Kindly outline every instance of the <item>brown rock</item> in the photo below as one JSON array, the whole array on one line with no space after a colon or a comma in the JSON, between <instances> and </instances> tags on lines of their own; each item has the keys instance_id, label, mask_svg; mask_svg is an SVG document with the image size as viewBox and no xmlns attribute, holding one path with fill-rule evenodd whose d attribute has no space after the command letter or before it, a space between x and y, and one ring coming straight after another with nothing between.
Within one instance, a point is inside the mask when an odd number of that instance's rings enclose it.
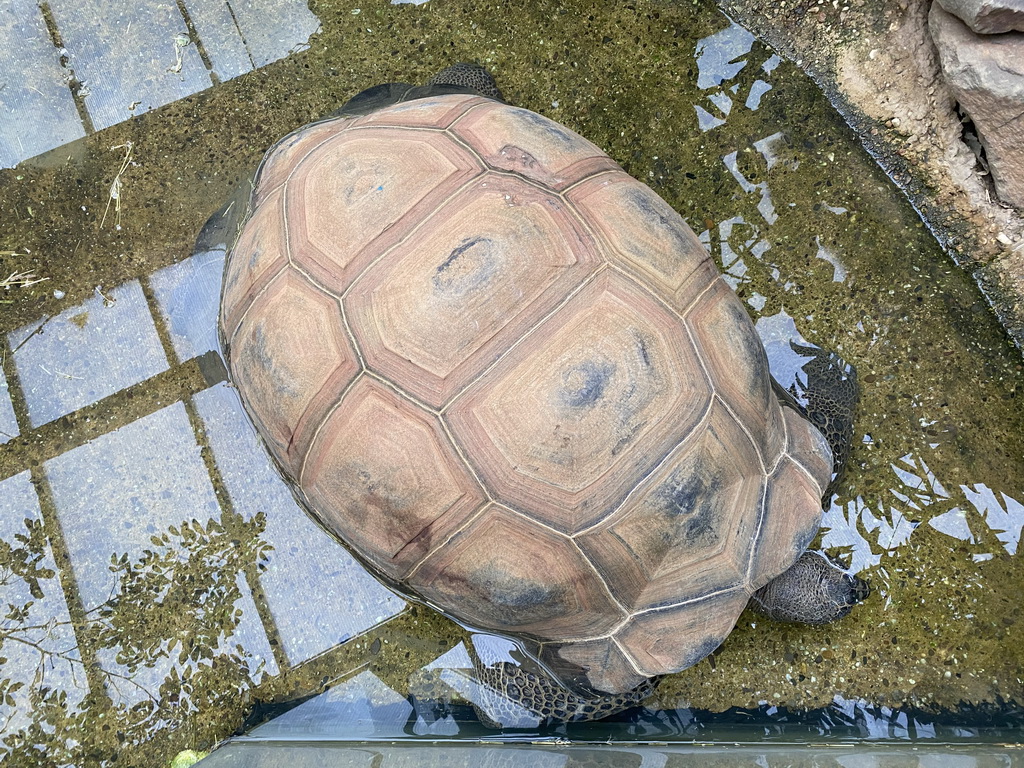
<instances>
[{"instance_id":1,"label":"brown rock","mask_svg":"<svg viewBox=\"0 0 1024 768\"><path fill-rule=\"evenodd\" d=\"M937 0L944 10L960 18L975 32L983 34L996 34L1011 31L1024 31L1024 0Z\"/></svg>"},{"instance_id":2,"label":"brown rock","mask_svg":"<svg viewBox=\"0 0 1024 768\"><path fill-rule=\"evenodd\" d=\"M929 29L939 52L942 73L963 109L973 120L980 140L985 149L998 196L1004 201L1019 208L1024 208L1024 33L1011 32L990 36L981 36L971 31L966 24L934 3L929 14Z\"/></svg>"}]
</instances>

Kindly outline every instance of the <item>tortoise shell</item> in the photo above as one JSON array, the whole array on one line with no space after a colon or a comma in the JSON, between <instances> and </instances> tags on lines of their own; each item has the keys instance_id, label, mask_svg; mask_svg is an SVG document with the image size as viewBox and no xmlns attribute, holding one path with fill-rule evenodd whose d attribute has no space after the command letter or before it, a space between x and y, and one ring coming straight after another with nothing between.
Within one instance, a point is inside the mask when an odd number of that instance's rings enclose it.
<instances>
[{"instance_id":1,"label":"tortoise shell","mask_svg":"<svg viewBox=\"0 0 1024 768\"><path fill-rule=\"evenodd\" d=\"M752 592L796 562L819 528L822 495L831 475L831 453L820 433L774 395L766 357L749 317L692 231L672 208L590 142L543 116L478 96L458 94L401 103L358 118L333 118L298 130L270 150L256 178L249 217L228 257L220 322L230 371L254 423L310 513L387 583L474 628L514 637L572 687L617 693L653 676L689 667L714 650L730 632Z\"/></svg>"}]
</instances>

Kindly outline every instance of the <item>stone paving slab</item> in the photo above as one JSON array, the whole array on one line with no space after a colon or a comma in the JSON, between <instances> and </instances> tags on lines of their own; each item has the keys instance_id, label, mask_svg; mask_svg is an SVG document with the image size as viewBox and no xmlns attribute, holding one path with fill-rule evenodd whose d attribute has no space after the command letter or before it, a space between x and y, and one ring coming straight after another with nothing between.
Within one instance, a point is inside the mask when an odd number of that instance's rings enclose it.
<instances>
[{"instance_id":1,"label":"stone paving slab","mask_svg":"<svg viewBox=\"0 0 1024 768\"><path fill-rule=\"evenodd\" d=\"M181 362L218 349L217 324L220 294L220 285L224 262L223 247L198 254L157 271L150 278L150 284L156 297L161 316L168 330L174 351Z\"/></svg>"},{"instance_id":2,"label":"stone paving slab","mask_svg":"<svg viewBox=\"0 0 1024 768\"><path fill-rule=\"evenodd\" d=\"M223 81L273 62L306 45L306 41L319 27L319 20L307 9L305 2L270 0L184 0L185 6L202 41L216 76Z\"/></svg>"},{"instance_id":3,"label":"stone paving slab","mask_svg":"<svg viewBox=\"0 0 1024 768\"><path fill-rule=\"evenodd\" d=\"M253 62L230 6L225 0L184 0L184 5L201 40L216 77L223 82L253 70Z\"/></svg>"},{"instance_id":4,"label":"stone paving slab","mask_svg":"<svg viewBox=\"0 0 1024 768\"><path fill-rule=\"evenodd\" d=\"M248 52L256 69L286 56L293 52L308 47L307 40L320 28L320 22L309 10L304 0L293 0L289 3L278 0L232 0L229 4L241 35L245 40ZM215 5L218 0L206 0Z\"/></svg>"},{"instance_id":5,"label":"stone paving slab","mask_svg":"<svg viewBox=\"0 0 1024 768\"><path fill-rule=\"evenodd\" d=\"M263 66L307 47L309 37L319 29L319 21L300 0L182 0L193 27L194 40L177 3L130 0L103 0L99 2L52 0L46 8L61 49L56 48L43 11L35 0L9 0L0 9L0 167L8 167L99 130ZM84 124L71 88L76 88L90 125ZM212 71L204 63L199 49L205 51Z\"/></svg>"},{"instance_id":6,"label":"stone paving slab","mask_svg":"<svg viewBox=\"0 0 1024 768\"><path fill-rule=\"evenodd\" d=\"M59 52L54 48L36 0L6 0L0 7L0 137L0 167L10 167L25 159L84 136L85 132L66 79L69 73L59 64Z\"/></svg>"},{"instance_id":7,"label":"stone paving slab","mask_svg":"<svg viewBox=\"0 0 1024 768\"><path fill-rule=\"evenodd\" d=\"M121 595L117 576L110 570L111 562L126 554L131 562L139 562L146 551L155 549L152 538L193 519L208 527L208 520L221 520L221 512L183 403L178 402L50 460L44 465L69 553L76 584L87 614ZM99 663L112 677L110 681L116 699L132 704L145 698L147 690L154 695L176 662L177 651L156 665L141 668L131 675L117 659L118 653L132 654L131 648L113 647L98 650ZM240 573L236 575L241 596L234 608L242 612L238 626L211 651L217 654L240 644L248 654L265 663L264 673L276 674L278 670L249 589ZM148 638L146 626L131 634L136 643L144 646ZM201 580L206 574L196 573L194 577ZM183 548L182 557L192 554ZM131 683L117 676L131 677Z\"/></svg>"},{"instance_id":8,"label":"stone paving slab","mask_svg":"<svg viewBox=\"0 0 1024 768\"><path fill-rule=\"evenodd\" d=\"M168 365L139 281L131 281L116 288L96 293L86 301L42 323L34 323L12 332L8 339L27 405L32 426L38 426L90 404L167 369Z\"/></svg>"},{"instance_id":9,"label":"stone paving slab","mask_svg":"<svg viewBox=\"0 0 1024 768\"><path fill-rule=\"evenodd\" d=\"M85 85L81 93L95 130L100 130L136 115L174 101L211 86L212 80L194 44L183 44L188 38L188 29L175 3L141 3L136 0L105 0L101 4L83 3L78 0L51 0L49 8L70 58L70 66Z\"/></svg>"}]
</instances>

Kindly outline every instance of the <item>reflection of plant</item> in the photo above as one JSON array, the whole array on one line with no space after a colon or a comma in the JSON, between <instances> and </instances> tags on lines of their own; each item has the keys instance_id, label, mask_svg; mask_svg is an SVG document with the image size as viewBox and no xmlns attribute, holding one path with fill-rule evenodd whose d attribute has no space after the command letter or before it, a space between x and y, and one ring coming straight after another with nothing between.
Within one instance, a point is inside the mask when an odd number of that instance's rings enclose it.
<instances>
[{"instance_id":1,"label":"reflection of plant","mask_svg":"<svg viewBox=\"0 0 1024 768\"><path fill-rule=\"evenodd\" d=\"M25 707L31 721L20 730L4 735L0 761L15 765L79 765L85 762L110 761L119 750L150 749L154 738L172 735L194 712L232 711L237 705L225 705L251 688L264 662L235 643L227 643L240 624L243 575L251 567L261 567L271 547L262 538L266 521L262 512L249 520L186 522L150 539L153 546L133 560L126 555L113 556L109 567L118 580L110 598L88 612L82 650L54 650L38 640L62 622L29 626L29 617L34 600L11 601L0 634L0 651L6 641L34 649L40 659L32 682L0 677L0 704ZM14 536L15 545L0 540L0 584L10 596L26 590L37 600L42 599L54 570L42 566L47 550L42 523L26 519L27 533ZM93 672L91 689L82 703L44 683L42 671L58 663ZM90 664L89 658L105 649L115 650L113 670ZM107 697L126 684L135 693L119 701ZM158 669L162 677L156 691L152 675L138 675L141 669ZM193 741L204 729L191 729L189 736Z\"/></svg>"},{"instance_id":2,"label":"reflection of plant","mask_svg":"<svg viewBox=\"0 0 1024 768\"><path fill-rule=\"evenodd\" d=\"M35 601L43 598L44 594L40 581L54 578L54 571L42 564L46 554L46 538L41 521L25 518L26 533L15 533L11 541L0 539L0 587L8 587L6 595L12 598L17 597L18 590L14 588L19 579L26 587L33 600L6 601L6 609L0 629L0 653L9 641L37 649L42 654L48 653L36 642L25 634L40 627L26 627L31 607ZM13 695L24 687L24 681L15 681L8 678L0 678L0 703L12 708L17 704ZM7 662L7 658L0 655L0 669Z\"/></svg>"},{"instance_id":3,"label":"reflection of plant","mask_svg":"<svg viewBox=\"0 0 1024 768\"><path fill-rule=\"evenodd\" d=\"M83 765L83 755L94 751L96 747L89 743L94 740L96 715L93 707L74 708L69 704L66 692L40 686L30 692L29 703L34 717L29 726L3 739L8 765L31 765L40 768L62 768L68 765Z\"/></svg>"},{"instance_id":4,"label":"reflection of plant","mask_svg":"<svg viewBox=\"0 0 1024 768\"><path fill-rule=\"evenodd\" d=\"M54 575L53 570L40 565L46 554L46 538L41 520L24 519L27 534L18 533L12 538L23 546L16 547L6 540L0 539L0 586L10 585L12 577L20 578L26 583L33 598L40 599L44 596L39 583L41 579L51 579ZM18 608L8 602L8 611L26 611L31 602ZM25 620L13 617L9 614L6 618L10 621ZM4 635L0 631L0 646Z\"/></svg>"},{"instance_id":5,"label":"reflection of plant","mask_svg":"<svg viewBox=\"0 0 1024 768\"><path fill-rule=\"evenodd\" d=\"M145 550L136 563L125 554L112 556L110 568L118 577L118 588L113 596L98 608L95 641L99 647L118 648L117 661L133 674L140 666L150 667L179 647L178 664L214 658L220 639L233 634L243 613L237 602L242 596L237 576L249 564L262 562L271 547L259 537L265 527L265 516L260 514L244 524L245 532L229 531L217 520L209 520L205 527L198 521L186 522L150 539L155 548Z\"/></svg>"},{"instance_id":6,"label":"reflection of plant","mask_svg":"<svg viewBox=\"0 0 1024 768\"><path fill-rule=\"evenodd\" d=\"M29 625L32 606L45 595L42 582L55 578L55 571L43 564L47 556L47 540L42 521L26 517L24 521L25 533L15 533L10 540L0 538L0 585L4 590L6 608L0 630L0 670L8 663L7 655L17 651L12 646L31 649L40 655L27 695L15 696L26 687L26 681L0 677L0 704L8 708L19 706L19 699L26 698L36 716L36 721L23 731L4 738L4 744L10 750L11 764L51 765L41 757L21 764L13 757L21 749L27 755L38 754L38 744L26 752L20 744L46 735L42 722L59 731L66 721L66 693L54 691L42 685L45 665L57 659L68 661L70 654L44 647L43 634L57 626L57 622L40 625ZM1 731L6 731L6 717Z\"/></svg>"},{"instance_id":7,"label":"reflection of plant","mask_svg":"<svg viewBox=\"0 0 1024 768\"><path fill-rule=\"evenodd\" d=\"M45 556L45 535L41 522L26 518L27 533L14 534L13 541L23 546L16 546L6 540L0 539L0 586L8 586L19 578L27 585L30 595L37 600L44 596L39 581L54 577L53 570L42 566L41 562ZM0 653L8 639L37 647L35 643L14 634L10 627L25 624L28 620L29 610L34 601L7 602L0 634ZM0 678L0 703L10 707L16 706L15 694L25 686L24 681L15 681L8 678ZM6 663L7 658L0 656L0 668Z\"/></svg>"}]
</instances>

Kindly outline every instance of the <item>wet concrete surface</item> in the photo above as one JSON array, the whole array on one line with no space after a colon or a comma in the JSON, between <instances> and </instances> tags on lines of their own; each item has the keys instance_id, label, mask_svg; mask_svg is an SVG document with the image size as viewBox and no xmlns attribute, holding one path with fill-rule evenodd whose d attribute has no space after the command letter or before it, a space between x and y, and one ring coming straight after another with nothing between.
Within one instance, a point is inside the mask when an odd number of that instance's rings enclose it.
<instances>
[{"instance_id":1,"label":"wet concrete surface","mask_svg":"<svg viewBox=\"0 0 1024 768\"><path fill-rule=\"evenodd\" d=\"M173 88L147 90L102 56L147 4L128 4L107 21L99 10L85 22L54 2L21 33L25 15L0 16L0 29L25 46L1 56L6 111L20 108L8 97L29 56L55 58L74 112L62 95L18 114L54 147L0 172L0 276L29 272L47 281L0 291L0 509L3 513L0 588L10 608L1 630L3 744L14 766L45 748L52 765L155 764L184 748L207 747L239 727L255 703L302 697L343 679L352 723L368 718L390 737L444 732L483 737L443 708L416 709L416 681L425 666L459 669L465 632L427 609L408 607L381 587L305 517L261 450L216 357L213 330L222 251L190 253L201 226L276 139L382 80L422 81L453 60L477 60L491 68L509 100L559 120L599 145L681 211L757 319L780 378L800 374L784 340L793 336L837 352L858 368L863 390L850 469L826 518L821 543L871 581L874 595L841 624L825 628L791 627L746 614L726 643L707 660L665 681L631 733L655 732L660 711L801 710L832 706L960 718L967 728L1018 712L1022 691L1020 535L1024 520L1024 412L1021 408L1022 363L974 285L948 260L917 216L806 77L709 5L520 2L490 14L469 3L313 3L283 20L233 10L231 28L203 26L228 6L187 3L160 9L158 42L125 65ZM608 735L629 733L629 723L606 727Z\"/></svg>"},{"instance_id":2,"label":"wet concrete surface","mask_svg":"<svg viewBox=\"0 0 1024 768\"><path fill-rule=\"evenodd\" d=\"M938 51L926 24L932 0L901 0L895 3L876 0L844 0L832 4L807 0L785 3L757 0L727 0L721 4L735 18L792 59L818 83L859 134L866 147L911 200L935 234L965 270L972 272L1018 347L1024 347L1024 225L1022 211L999 200L974 123L963 116L961 107L941 72Z\"/></svg>"}]
</instances>

